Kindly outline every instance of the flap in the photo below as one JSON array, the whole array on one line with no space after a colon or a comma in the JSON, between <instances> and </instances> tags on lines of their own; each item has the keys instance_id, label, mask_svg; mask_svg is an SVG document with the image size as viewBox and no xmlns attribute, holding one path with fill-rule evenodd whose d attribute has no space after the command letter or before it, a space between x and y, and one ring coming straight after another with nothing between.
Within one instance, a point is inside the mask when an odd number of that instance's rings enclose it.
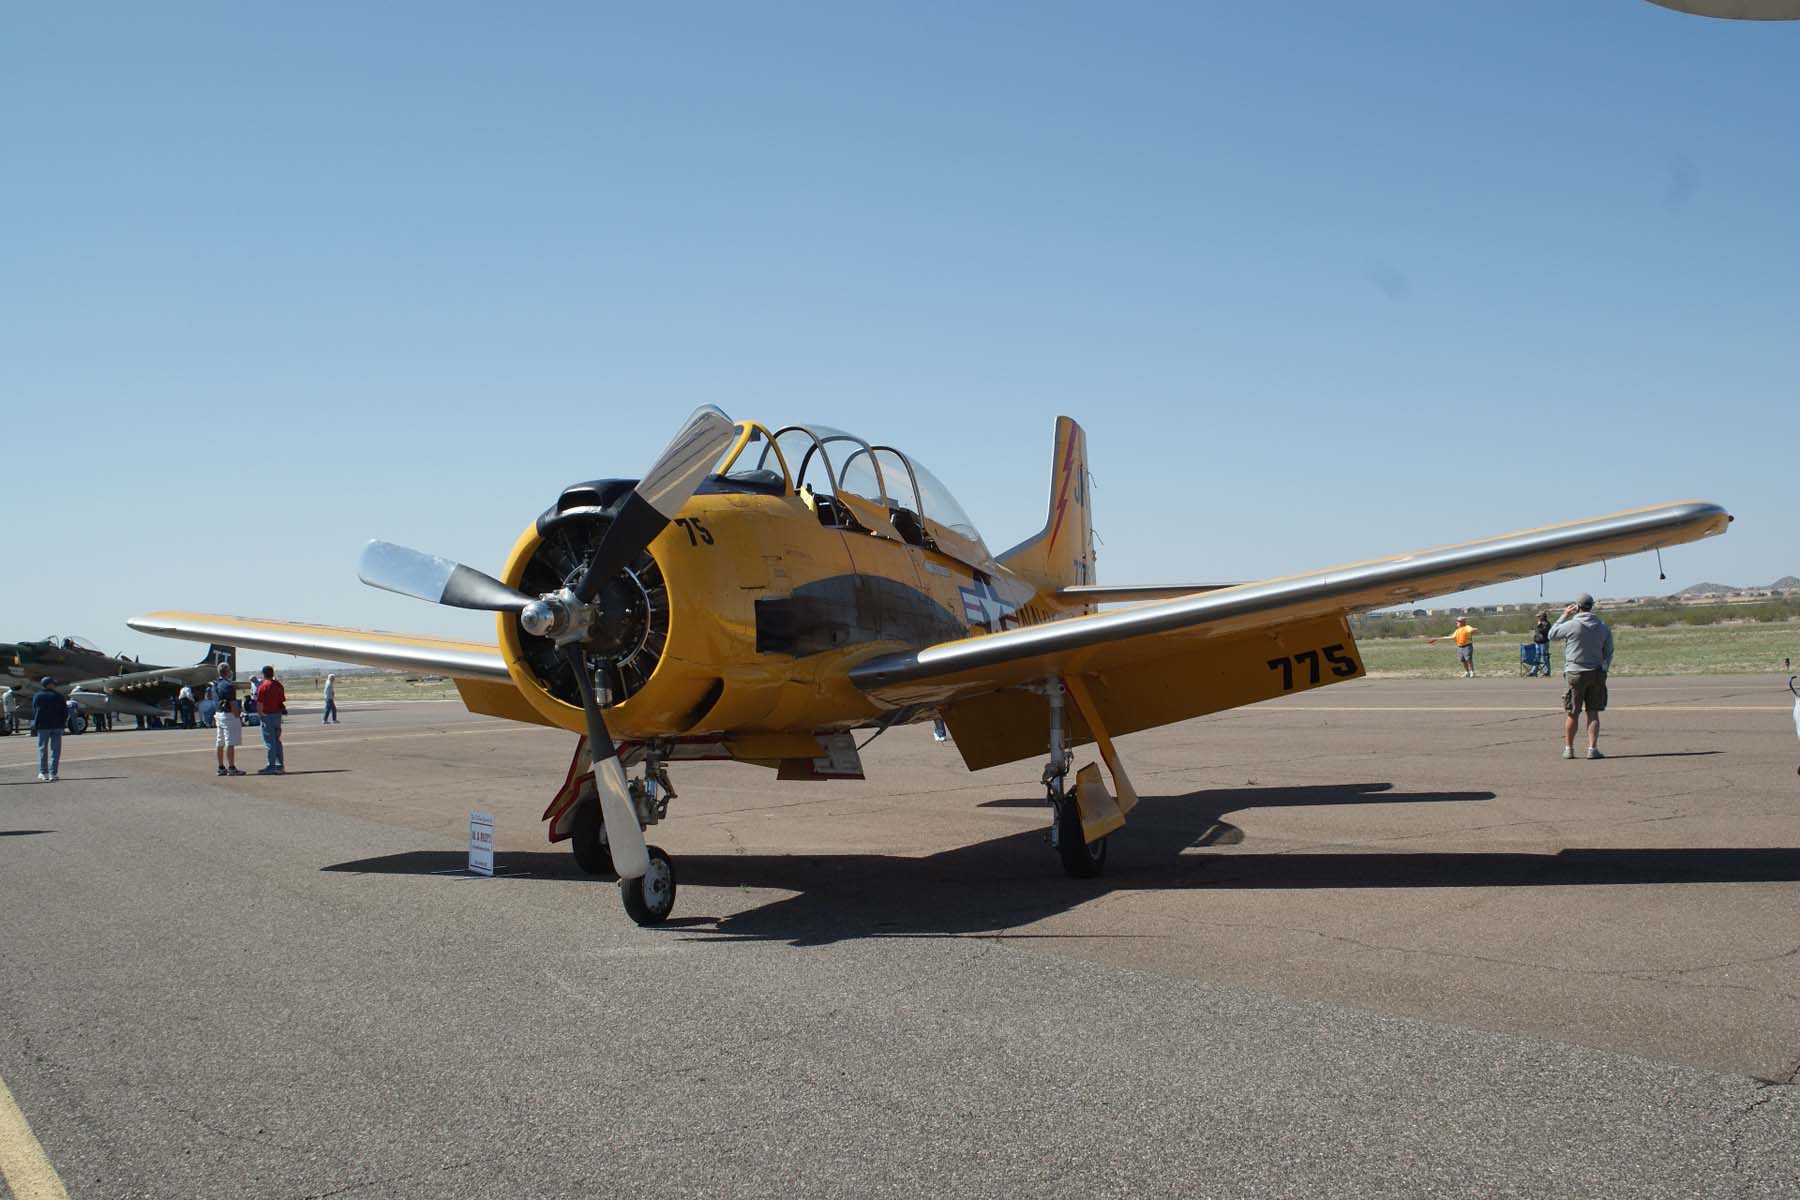
<instances>
[{"instance_id":1,"label":"flap","mask_svg":"<svg viewBox=\"0 0 1800 1200\"><path fill-rule=\"evenodd\" d=\"M1097 740L1084 711L1090 708L1108 735L1117 736L1361 677L1364 669L1345 615L1336 614L1213 639L1160 658L1130 663L1072 677L1071 689L1079 685L1084 695L1064 708L1070 746ZM968 767L972 770L1047 754L1048 703L1040 693L1019 689L994 690L946 705L941 710Z\"/></svg>"}]
</instances>

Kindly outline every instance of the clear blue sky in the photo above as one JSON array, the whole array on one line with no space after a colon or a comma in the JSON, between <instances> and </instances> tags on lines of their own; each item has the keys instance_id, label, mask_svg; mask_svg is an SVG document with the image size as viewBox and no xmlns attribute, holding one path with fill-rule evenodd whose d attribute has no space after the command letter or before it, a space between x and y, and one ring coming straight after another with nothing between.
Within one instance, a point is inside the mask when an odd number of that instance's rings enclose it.
<instances>
[{"instance_id":1,"label":"clear blue sky","mask_svg":"<svg viewBox=\"0 0 1800 1200\"><path fill-rule=\"evenodd\" d=\"M1719 500L1740 518L1727 538L1668 554L1665 585L1648 559L1552 576L1550 595L1651 593L1707 578L1745 585L1800 571L1799 366L1800 25L1705 21L1630 0L1485 4L1026 5L9 5L0 22L0 402L13 506L0 530L5 638L67 631L167 662L191 649L127 631L131 613L172 606L489 636L492 621L365 589L353 577L362 540L379 535L495 570L520 530L569 480L638 473L696 403L767 421L818 420L908 447L950 485L998 548L1042 523L1054 415L1073 414L1088 429L1105 581L1258 578L1683 497Z\"/></svg>"}]
</instances>

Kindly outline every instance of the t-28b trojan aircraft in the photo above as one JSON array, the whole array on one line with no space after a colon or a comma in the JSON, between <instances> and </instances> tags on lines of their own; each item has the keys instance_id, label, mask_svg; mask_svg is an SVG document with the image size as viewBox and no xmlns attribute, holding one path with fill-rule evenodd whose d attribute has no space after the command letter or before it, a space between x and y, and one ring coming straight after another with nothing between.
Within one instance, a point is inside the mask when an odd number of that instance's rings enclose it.
<instances>
[{"instance_id":1,"label":"t-28b trojan aircraft","mask_svg":"<svg viewBox=\"0 0 1800 1200\"><path fill-rule=\"evenodd\" d=\"M784 780L862 776L852 732L942 716L970 770L1042 755L1052 844L1070 876L1094 876L1104 865L1107 835L1124 823L1137 798L1112 740L1122 734L1356 678L1364 673L1348 614L1695 540L1725 531L1731 516L1713 503L1676 503L1253 584L1103 586L1096 582L1085 435L1073 419L1057 419L1046 523L1039 533L995 556L945 487L910 454L822 426L734 423L712 406L698 409L643 478L573 484L522 533L499 576L380 541L367 544L359 569L365 583L446 605L498 613L497 645L226 616L161 611L130 620L139 631L452 676L469 710L584 733L564 783L545 813L552 842L568 838L585 869L617 871L627 912L645 925L667 917L675 897L674 867L642 832L667 816L671 762L722 757L775 768ZM1093 762L1075 770L1071 748L1093 742L1113 787Z\"/></svg>"}]
</instances>

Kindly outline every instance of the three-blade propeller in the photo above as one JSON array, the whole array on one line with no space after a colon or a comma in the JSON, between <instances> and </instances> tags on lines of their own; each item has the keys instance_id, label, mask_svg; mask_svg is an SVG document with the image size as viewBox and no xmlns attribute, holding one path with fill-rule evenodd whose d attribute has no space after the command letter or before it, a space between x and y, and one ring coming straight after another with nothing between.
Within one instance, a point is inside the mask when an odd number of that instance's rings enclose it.
<instances>
[{"instance_id":1,"label":"three-blade propeller","mask_svg":"<svg viewBox=\"0 0 1800 1200\"><path fill-rule=\"evenodd\" d=\"M534 598L464 564L381 541L370 541L359 562L359 578L372 586L459 608L518 613L527 632L554 638L577 683L586 719L590 754L613 863L621 879L640 878L648 869L648 852L617 749L604 720L583 642L594 623L596 600L605 584L640 555L691 497L715 462L736 437L736 428L721 410L709 404L696 410L622 504L577 580L556 592Z\"/></svg>"}]
</instances>

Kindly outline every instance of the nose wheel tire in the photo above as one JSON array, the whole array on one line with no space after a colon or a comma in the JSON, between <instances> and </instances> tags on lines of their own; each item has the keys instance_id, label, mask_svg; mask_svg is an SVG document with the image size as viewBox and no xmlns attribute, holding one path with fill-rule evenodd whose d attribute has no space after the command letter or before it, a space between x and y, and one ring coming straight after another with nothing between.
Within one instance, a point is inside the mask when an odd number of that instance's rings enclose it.
<instances>
[{"instance_id":1,"label":"nose wheel tire","mask_svg":"<svg viewBox=\"0 0 1800 1200\"><path fill-rule=\"evenodd\" d=\"M670 857L659 846L648 846L649 866L642 878L620 880L621 899L628 914L638 925L647 926L658 924L668 917L673 907L676 891L675 872Z\"/></svg>"},{"instance_id":2,"label":"nose wheel tire","mask_svg":"<svg viewBox=\"0 0 1800 1200\"><path fill-rule=\"evenodd\" d=\"M1102 837L1089 844L1084 840L1078 805L1072 796L1056 801L1052 835L1065 873L1072 878L1092 878L1102 874L1107 854L1107 839Z\"/></svg>"},{"instance_id":3,"label":"nose wheel tire","mask_svg":"<svg viewBox=\"0 0 1800 1200\"><path fill-rule=\"evenodd\" d=\"M571 849L578 864L585 873L592 875L611 875L615 873L609 845L603 840L604 824L597 801L587 797L579 802L574 816L570 837Z\"/></svg>"}]
</instances>

